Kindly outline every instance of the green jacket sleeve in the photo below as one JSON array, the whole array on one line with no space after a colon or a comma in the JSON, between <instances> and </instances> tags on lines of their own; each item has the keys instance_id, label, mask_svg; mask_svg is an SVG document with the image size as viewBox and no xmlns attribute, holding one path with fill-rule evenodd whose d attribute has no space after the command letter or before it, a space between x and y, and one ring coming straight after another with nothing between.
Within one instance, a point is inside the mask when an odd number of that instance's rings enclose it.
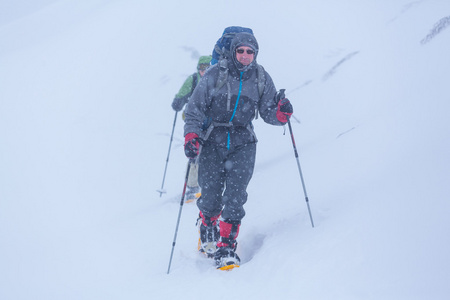
<instances>
[{"instance_id":1,"label":"green jacket sleeve","mask_svg":"<svg viewBox=\"0 0 450 300\"><path fill-rule=\"evenodd\" d=\"M193 76L195 76L198 74L194 74L192 75L191 75L187 78L177 94L175 96L172 103L172 108L177 111L183 110L182 109L187 102L193 91Z\"/></svg>"}]
</instances>

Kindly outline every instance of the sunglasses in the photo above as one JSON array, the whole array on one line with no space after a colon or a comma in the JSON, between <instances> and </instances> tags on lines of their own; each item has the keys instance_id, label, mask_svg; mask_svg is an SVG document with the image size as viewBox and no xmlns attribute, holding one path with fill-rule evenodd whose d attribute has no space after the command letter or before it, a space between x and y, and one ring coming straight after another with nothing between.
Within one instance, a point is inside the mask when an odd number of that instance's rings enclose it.
<instances>
[{"instance_id":1,"label":"sunglasses","mask_svg":"<svg viewBox=\"0 0 450 300\"><path fill-rule=\"evenodd\" d=\"M236 53L241 54L242 54L246 51L245 50L240 48L236 50ZM246 50L247 54L251 55L255 53L255 51L251 49L248 49Z\"/></svg>"},{"instance_id":2,"label":"sunglasses","mask_svg":"<svg viewBox=\"0 0 450 300\"><path fill-rule=\"evenodd\" d=\"M198 70L203 71L207 70L210 66L209 64L202 64L198 66Z\"/></svg>"}]
</instances>

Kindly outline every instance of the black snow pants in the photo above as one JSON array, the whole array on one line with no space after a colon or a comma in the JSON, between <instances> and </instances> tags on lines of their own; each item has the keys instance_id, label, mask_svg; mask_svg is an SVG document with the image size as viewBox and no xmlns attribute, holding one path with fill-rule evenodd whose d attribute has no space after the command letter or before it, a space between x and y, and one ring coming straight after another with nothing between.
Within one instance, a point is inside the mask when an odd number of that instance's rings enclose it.
<instances>
[{"instance_id":1,"label":"black snow pants","mask_svg":"<svg viewBox=\"0 0 450 300\"><path fill-rule=\"evenodd\" d=\"M197 201L197 206L203 214L208 217L214 217L221 213L223 220L234 221L240 221L246 215L243 206L247 200L247 194L246 190L252 176L255 164L256 148L256 143L251 143L240 146L230 150L222 147L218 147L213 144L207 143L202 149L199 159L199 170L198 179L202 192L201 196Z\"/></svg>"}]
</instances>

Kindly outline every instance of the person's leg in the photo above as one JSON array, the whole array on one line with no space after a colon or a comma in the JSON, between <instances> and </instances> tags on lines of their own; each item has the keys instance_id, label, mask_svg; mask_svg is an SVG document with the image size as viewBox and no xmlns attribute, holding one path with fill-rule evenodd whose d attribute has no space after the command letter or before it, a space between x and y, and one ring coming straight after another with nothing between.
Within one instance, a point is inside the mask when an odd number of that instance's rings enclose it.
<instances>
[{"instance_id":1,"label":"person's leg","mask_svg":"<svg viewBox=\"0 0 450 300\"><path fill-rule=\"evenodd\" d=\"M198 182L198 164L197 164L194 162L189 162L190 164L190 169L188 177L187 186L191 188L199 187Z\"/></svg>"},{"instance_id":2,"label":"person's leg","mask_svg":"<svg viewBox=\"0 0 450 300\"><path fill-rule=\"evenodd\" d=\"M246 190L252 176L255 164L256 148L256 144L248 144L228 155L225 162L226 186L222 199L224 207L222 213L222 219L220 222L220 237L217 246L217 250L215 254L216 266L220 268L232 265L240 265L240 259L236 252L237 242L241 221L245 215L245 211L243 207L247 200L247 194Z\"/></svg>"},{"instance_id":3,"label":"person's leg","mask_svg":"<svg viewBox=\"0 0 450 300\"><path fill-rule=\"evenodd\" d=\"M225 184L226 188L223 194L222 201L224 206L222 216L223 220L240 221L245 215L245 211L243 207L247 200L248 195L246 189L252 177L255 164L256 150L256 144L252 143L243 146L228 155L224 164L225 170Z\"/></svg>"},{"instance_id":4,"label":"person's leg","mask_svg":"<svg viewBox=\"0 0 450 300\"><path fill-rule=\"evenodd\" d=\"M213 217L221 214L222 208L222 195L224 188L225 177L224 166L224 158L221 151L210 145L205 145L202 150L199 160L199 164L198 181L203 193L197 202L197 206L204 216L209 217Z\"/></svg>"},{"instance_id":5,"label":"person's leg","mask_svg":"<svg viewBox=\"0 0 450 300\"><path fill-rule=\"evenodd\" d=\"M222 209L222 194L224 187L225 173L223 170L223 157L218 150L211 146L204 146L199 159L198 181L203 193L197 201L197 205L200 211L198 223L200 236L198 250L211 257L215 255L217 242L219 239L219 220Z\"/></svg>"},{"instance_id":6,"label":"person's leg","mask_svg":"<svg viewBox=\"0 0 450 300\"><path fill-rule=\"evenodd\" d=\"M198 199L199 198L201 194L201 190L198 184L198 166L199 165L194 162L188 162L190 165L190 170L188 176L188 180L186 186L186 191L185 202L189 203L194 201Z\"/></svg>"}]
</instances>

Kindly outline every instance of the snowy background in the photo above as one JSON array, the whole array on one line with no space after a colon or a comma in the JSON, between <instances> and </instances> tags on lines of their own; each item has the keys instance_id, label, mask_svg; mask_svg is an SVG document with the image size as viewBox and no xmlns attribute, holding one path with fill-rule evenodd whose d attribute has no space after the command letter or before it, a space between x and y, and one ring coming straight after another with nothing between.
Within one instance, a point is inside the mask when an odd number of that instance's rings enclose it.
<instances>
[{"instance_id":1,"label":"snowy background","mask_svg":"<svg viewBox=\"0 0 450 300\"><path fill-rule=\"evenodd\" d=\"M323 299L449 299L450 295L450 170L450 84L450 1L288 0L207 1L77 0L0 0L0 300L47 299ZM252 27L260 45L259 63L270 73L278 89L284 88L294 107L293 128L315 225L311 227L288 129L265 124L260 118L255 124L259 141L255 173L248 190L249 197L239 239L239 251L243 265L230 273L215 270L212 262L196 253L198 235L195 223L198 212L194 204L184 204L170 275L166 275L187 163L182 148L182 120L178 117L163 196L156 192L161 186L174 117L170 103L187 76L194 72L198 56L208 54L225 27L233 25Z\"/></svg>"}]
</instances>

